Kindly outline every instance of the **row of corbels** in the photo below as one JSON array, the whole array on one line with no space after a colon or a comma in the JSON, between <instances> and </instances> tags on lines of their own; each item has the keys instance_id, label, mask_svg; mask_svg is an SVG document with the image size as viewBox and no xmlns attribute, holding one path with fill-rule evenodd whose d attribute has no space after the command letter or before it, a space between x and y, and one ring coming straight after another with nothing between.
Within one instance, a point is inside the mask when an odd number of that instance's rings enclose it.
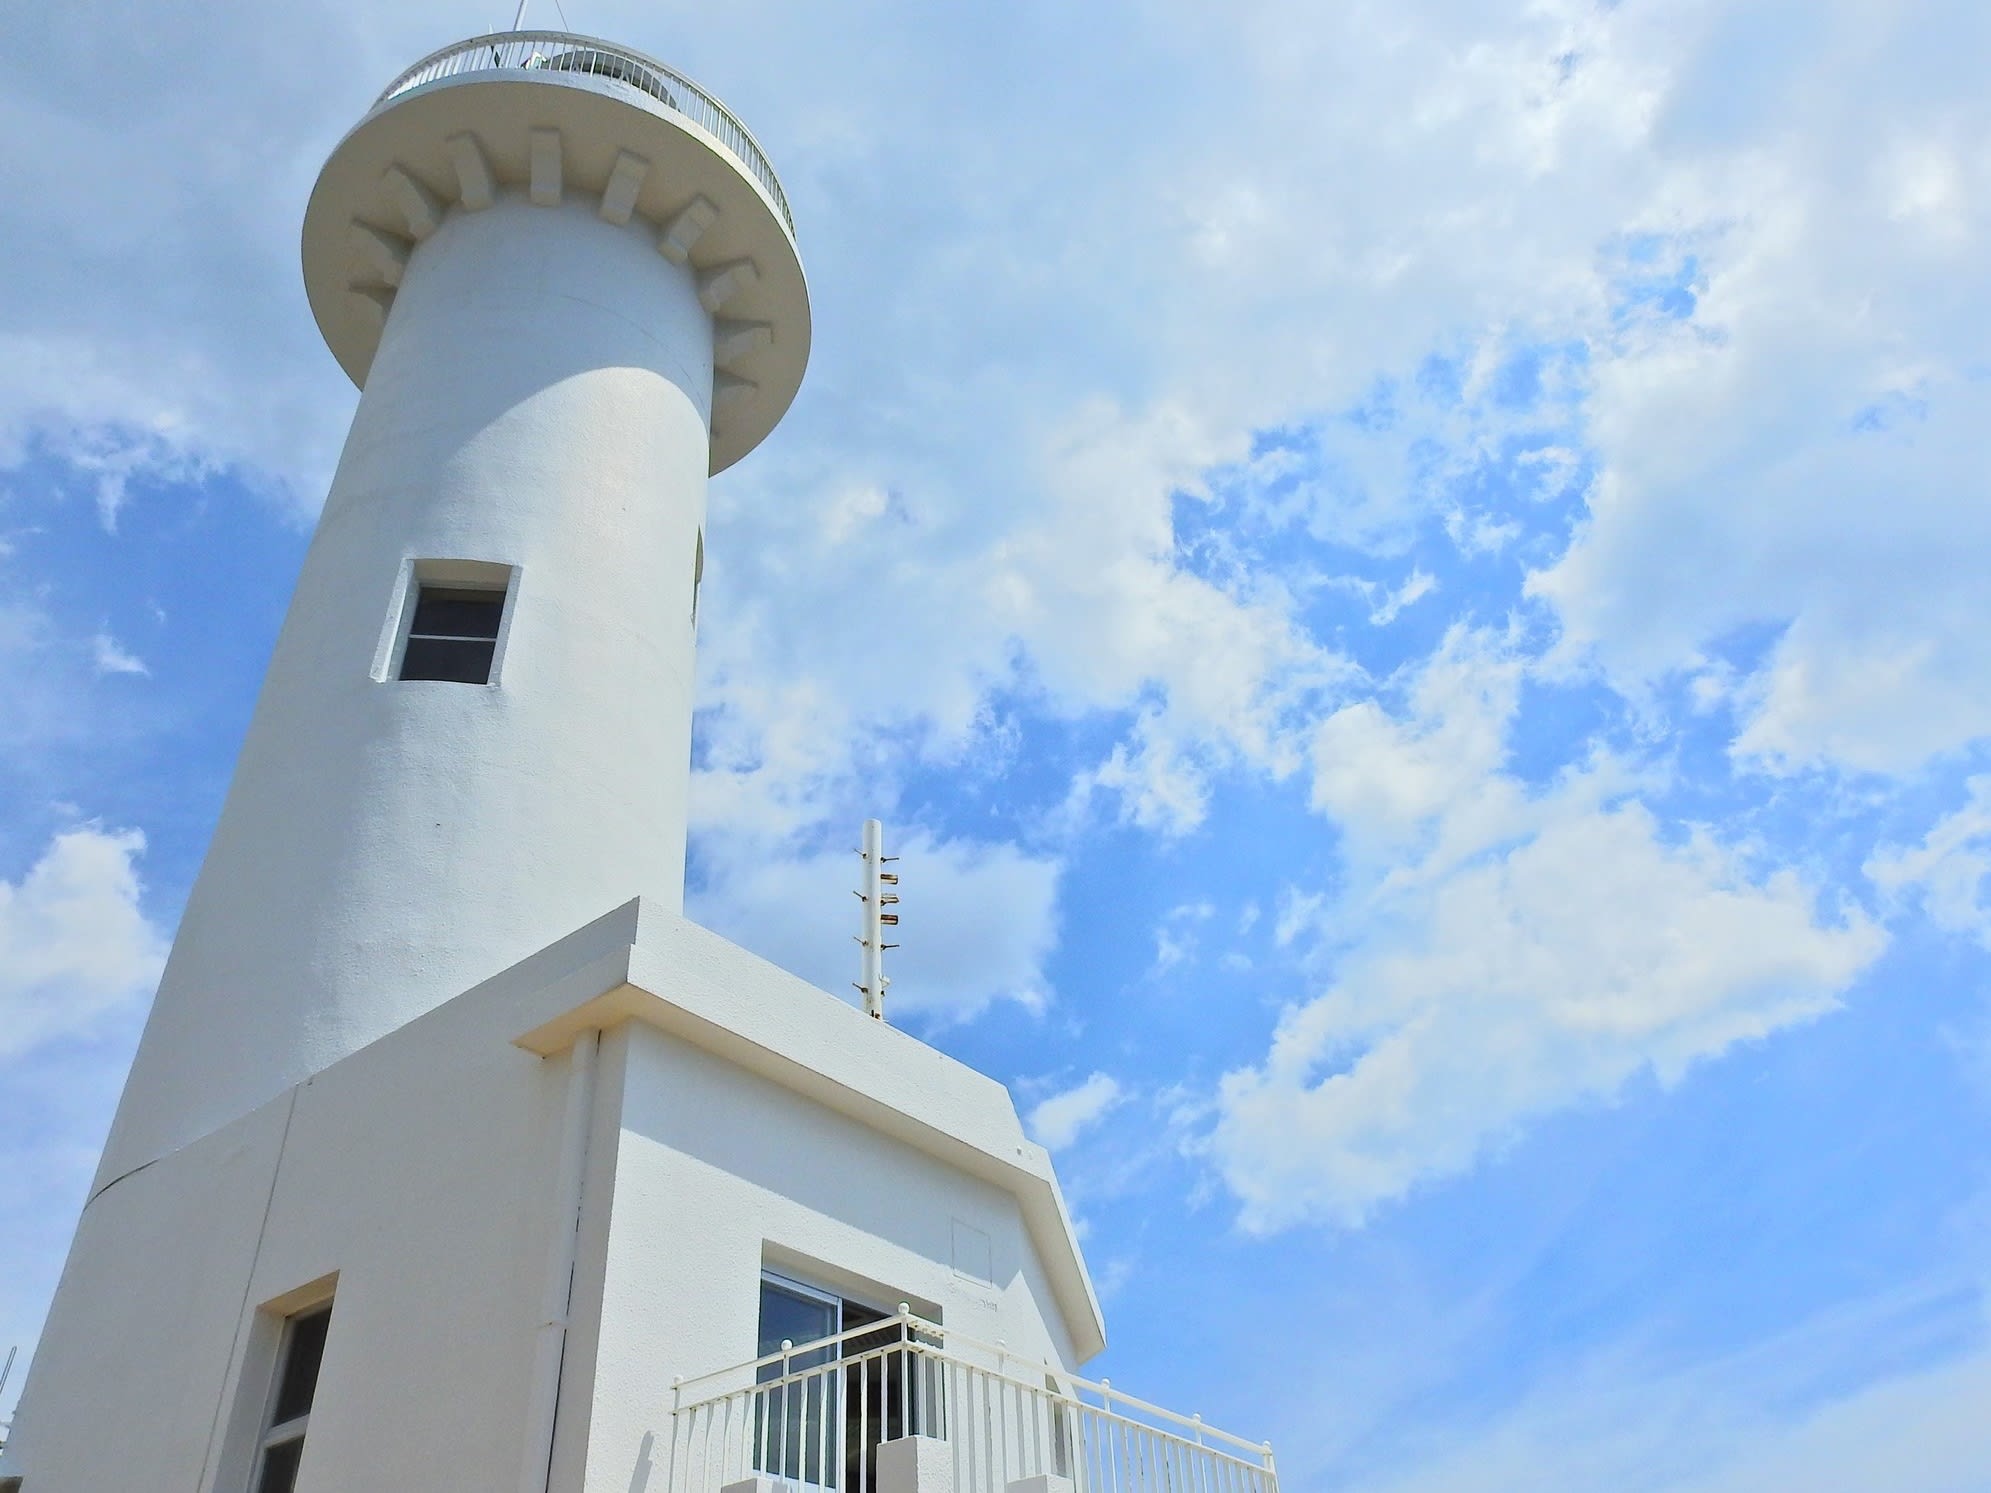
<instances>
[{"instance_id":1,"label":"row of corbels","mask_svg":"<svg viewBox=\"0 0 1991 1493\"><path fill-rule=\"evenodd\" d=\"M662 221L656 247L666 259L694 270L700 303L714 316L714 416L753 397L758 385L728 367L773 339L769 322L726 318L718 314L725 305L760 279L758 265L748 256L702 266L692 260L693 250L718 217L719 207L699 193ZM378 280L352 282L348 289L384 323L414 246L433 235L449 206L428 186L397 164L388 168L381 178L382 193L407 227L405 236L355 218L350 225L351 242ZM447 140L463 210L482 211L496 201L496 179L481 145L473 133L461 132ZM539 206L558 206L563 199L563 150L558 129L537 127L530 132L528 199ZM628 224L651 163L626 149L619 151L600 196L598 216L616 225Z\"/></svg>"}]
</instances>

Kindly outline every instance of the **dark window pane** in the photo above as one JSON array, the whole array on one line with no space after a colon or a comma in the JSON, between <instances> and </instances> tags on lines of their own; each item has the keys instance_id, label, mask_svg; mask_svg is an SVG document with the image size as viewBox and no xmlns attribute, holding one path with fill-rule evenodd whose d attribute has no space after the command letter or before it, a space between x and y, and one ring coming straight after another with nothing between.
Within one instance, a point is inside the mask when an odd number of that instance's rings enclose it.
<instances>
[{"instance_id":1,"label":"dark window pane","mask_svg":"<svg viewBox=\"0 0 1991 1493\"><path fill-rule=\"evenodd\" d=\"M495 651L495 641L463 641L411 636L406 646L400 678L407 680L438 680L488 684Z\"/></svg>"},{"instance_id":2,"label":"dark window pane","mask_svg":"<svg viewBox=\"0 0 1991 1493\"><path fill-rule=\"evenodd\" d=\"M257 1483L257 1493L294 1493L304 1440L300 1437L272 1447L265 1452L260 1476Z\"/></svg>"},{"instance_id":3,"label":"dark window pane","mask_svg":"<svg viewBox=\"0 0 1991 1493\"><path fill-rule=\"evenodd\" d=\"M281 1425L310 1412L324 1349L331 1310L327 1308L293 1319L288 1337L279 1391L270 1424Z\"/></svg>"},{"instance_id":4,"label":"dark window pane","mask_svg":"<svg viewBox=\"0 0 1991 1493\"><path fill-rule=\"evenodd\" d=\"M503 608L504 593L494 591L470 591L423 587L419 594L410 634L419 635L494 639L497 635Z\"/></svg>"},{"instance_id":5,"label":"dark window pane","mask_svg":"<svg viewBox=\"0 0 1991 1493\"><path fill-rule=\"evenodd\" d=\"M837 1329L837 1304L815 1300L764 1281L761 1290L759 1337L761 1356L778 1352L784 1339L800 1345L834 1335ZM827 1353L812 1356L796 1354L796 1367L828 1361Z\"/></svg>"},{"instance_id":6,"label":"dark window pane","mask_svg":"<svg viewBox=\"0 0 1991 1493\"><path fill-rule=\"evenodd\" d=\"M832 1439L833 1429L841 1423L840 1388L834 1375L820 1375L788 1384L779 1384L756 1395L754 1403L755 1429L754 1468L790 1480L815 1485L824 1469L834 1487L837 1456ZM799 1346L832 1335L838 1330L838 1303L819 1300L763 1280L761 1288L759 1335L762 1355L779 1352L784 1339L799 1345L784 1367L793 1375L826 1365L835 1357L833 1348L804 1349ZM758 1376L762 1383L783 1379L784 1364L764 1365Z\"/></svg>"},{"instance_id":7,"label":"dark window pane","mask_svg":"<svg viewBox=\"0 0 1991 1493\"><path fill-rule=\"evenodd\" d=\"M869 1333L845 1341L841 1352L847 1357L863 1353L897 1340L902 1336L896 1319L852 1301L844 1300L841 1305L842 1331L847 1331L874 1323L888 1323L879 1333Z\"/></svg>"}]
</instances>

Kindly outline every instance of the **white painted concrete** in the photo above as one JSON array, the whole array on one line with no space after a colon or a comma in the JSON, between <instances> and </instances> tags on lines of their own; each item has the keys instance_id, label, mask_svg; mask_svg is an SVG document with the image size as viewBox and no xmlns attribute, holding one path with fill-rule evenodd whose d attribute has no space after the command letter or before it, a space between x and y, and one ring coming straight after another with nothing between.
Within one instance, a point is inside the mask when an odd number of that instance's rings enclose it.
<instances>
[{"instance_id":1,"label":"white painted concrete","mask_svg":"<svg viewBox=\"0 0 1991 1493\"><path fill-rule=\"evenodd\" d=\"M637 911L631 906L352 1055L255 1111L120 1181L87 1205L26 1386L4 1467L34 1493L104 1493L115 1488L245 1493L274 1362L276 1318L260 1308L336 1275L332 1326L307 1441L303 1493L361 1488L506 1489L518 1486L543 1275L562 1220L556 1192L569 1060L536 1058L510 1043L510 1032L621 977Z\"/></svg>"},{"instance_id":2,"label":"white painted concrete","mask_svg":"<svg viewBox=\"0 0 1991 1493\"><path fill-rule=\"evenodd\" d=\"M946 1442L924 1436L909 1436L880 1444L877 1451L878 1493L954 1493L953 1460Z\"/></svg>"},{"instance_id":3,"label":"white painted concrete","mask_svg":"<svg viewBox=\"0 0 1991 1493\"><path fill-rule=\"evenodd\" d=\"M643 937L630 952L627 981L519 1038L532 1051L555 1055L584 1031L632 1021L654 1028L884 1138L930 1157L949 1171L977 1179L1015 1199L1037 1255L1045 1265L1072 1355L1081 1361L1096 1354L1104 1344L1104 1327L1047 1152L1025 1136L1005 1088L896 1029L884 1025L682 918L645 916ZM961 1216L949 1239L948 1257L957 1267L993 1257L993 1241Z\"/></svg>"},{"instance_id":4,"label":"white painted concrete","mask_svg":"<svg viewBox=\"0 0 1991 1493\"><path fill-rule=\"evenodd\" d=\"M601 912L638 894L672 906L681 900L693 674L692 581L705 500L711 328L689 272L658 254L646 228L604 223L588 204L537 209L511 194L481 213L454 212L412 255L274 656L209 855L190 898L99 1174L99 1185L196 1138ZM370 671L399 606L398 579L409 559L480 560L518 569L500 680L495 687L375 679Z\"/></svg>"},{"instance_id":5,"label":"white painted concrete","mask_svg":"<svg viewBox=\"0 0 1991 1493\"><path fill-rule=\"evenodd\" d=\"M665 1493L673 1377L718 1371L755 1354L759 1272L765 1263L888 1310L907 1299L923 1314L1054 1364L1076 1367L1073 1337L1098 1333L1097 1320L1070 1320L1052 1276L1081 1262L1069 1231L1047 1241L1025 1215L1038 1161L1000 1087L670 913L629 904L341 1061L252 1113L117 1183L87 1208L0 1475L22 1475L32 1493L152 1486L229 1493L245 1488L274 1353L278 1306L335 1277L333 1325L305 1457L303 1493L359 1488L484 1489L515 1485L530 1450L532 1384L548 1267L572 1226L572 1167L584 1149L582 1197L550 1486L562 1493ZM582 1148L566 1052L541 1057L514 1039L556 1029L632 989L649 1004L601 1036ZM722 999L770 1015L739 1048L751 1069L660 1023L660 1009L722 1010ZM906 1139L961 1128L985 1177ZM856 1070L869 1073L880 1100L869 1112L833 1099ZM985 1275L960 1269L961 1230L988 1243Z\"/></svg>"},{"instance_id":6,"label":"white painted concrete","mask_svg":"<svg viewBox=\"0 0 1991 1493\"><path fill-rule=\"evenodd\" d=\"M628 204L629 222L643 224L663 257L701 274L744 264L752 269L724 277L728 317L767 325L767 340L729 350L719 363L752 390L713 420L709 470L719 472L749 453L775 427L797 392L807 364L812 334L808 290L796 244L774 200L722 141L648 93L606 76L517 66L447 77L415 88L370 113L337 147L321 173L307 209L302 246L307 292L327 345L357 385L368 383L385 310L395 300L395 284L353 240L354 221L405 239L421 240L445 212L486 207L495 182L554 201L557 197L620 213L617 164L631 155L649 163Z\"/></svg>"},{"instance_id":7,"label":"white painted concrete","mask_svg":"<svg viewBox=\"0 0 1991 1493\"><path fill-rule=\"evenodd\" d=\"M586 1489L626 1490L641 1471L645 1446L668 1441L669 1396L654 1397L657 1386L745 1361L756 1353L760 1271L765 1265L889 1313L901 1299L967 1333L1008 1342L1020 1355L1069 1365L1073 1359L1055 1301L1015 1196L653 1028L631 1025L624 1044L622 1112L590 1406L575 1405L572 1426L587 1414ZM952 1268L950 1222L960 1216L995 1241L993 1281L970 1279ZM618 1392L621 1385L649 1386L649 1394Z\"/></svg>"}]
</instances>

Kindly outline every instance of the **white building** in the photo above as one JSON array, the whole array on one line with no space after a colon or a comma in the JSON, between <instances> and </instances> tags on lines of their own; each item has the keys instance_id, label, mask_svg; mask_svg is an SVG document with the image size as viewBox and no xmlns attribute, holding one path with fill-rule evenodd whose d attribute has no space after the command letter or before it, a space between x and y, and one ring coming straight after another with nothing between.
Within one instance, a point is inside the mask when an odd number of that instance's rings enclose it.
<instances>
[{"instance_id":1,"label":"white building","mask_svg":"<svg viewBox=\"0 0 1991 1493\"><path fill-rule=\"evenodd\" d=\"M693 662L707 476L746 455L773 427L798 389L811 339L807 291L782 188L751 135L697 86L627 48L553 33L514 32L448 47L399 78L326 162L307 211L302 252L310 301L330 348L364 393L76 1235L0 1468L0 1493L329 1493L365 1489L711 1493L748 1477L865 1493L1064 1477L1088 1486L1273 1493L1269 1454L1076 1378L1105 1340L1100 1312L1046 1153L1026 1138L1003 1088L681 917Z\"/></svg>"}]
</instances>

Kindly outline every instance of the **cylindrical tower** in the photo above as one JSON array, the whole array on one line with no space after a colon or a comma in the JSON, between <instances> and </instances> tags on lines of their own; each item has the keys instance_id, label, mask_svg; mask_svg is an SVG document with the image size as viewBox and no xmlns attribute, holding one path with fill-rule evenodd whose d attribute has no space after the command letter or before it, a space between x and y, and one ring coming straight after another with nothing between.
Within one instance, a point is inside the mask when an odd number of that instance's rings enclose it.
<instances>
[{"instance_id":1,"label":"cylindrical tower","mask_svg":"<svg viewBox=\"0 0 1991 1493\"><path fill-rule=\"evenodd\" d=\"M303 237L304 276L320 330L363 394L265 681L211 848L191 894L101 1165L99 1188L230 1120L632 897L681 905L696 620L707 478L756 446L793 399L810 346L808 298L783 192L757 144L721 105L665 66L617 45L555 33L513 32L445 48L398 79L330 156L310 200Z\"/></svg>"}]
</instances>

